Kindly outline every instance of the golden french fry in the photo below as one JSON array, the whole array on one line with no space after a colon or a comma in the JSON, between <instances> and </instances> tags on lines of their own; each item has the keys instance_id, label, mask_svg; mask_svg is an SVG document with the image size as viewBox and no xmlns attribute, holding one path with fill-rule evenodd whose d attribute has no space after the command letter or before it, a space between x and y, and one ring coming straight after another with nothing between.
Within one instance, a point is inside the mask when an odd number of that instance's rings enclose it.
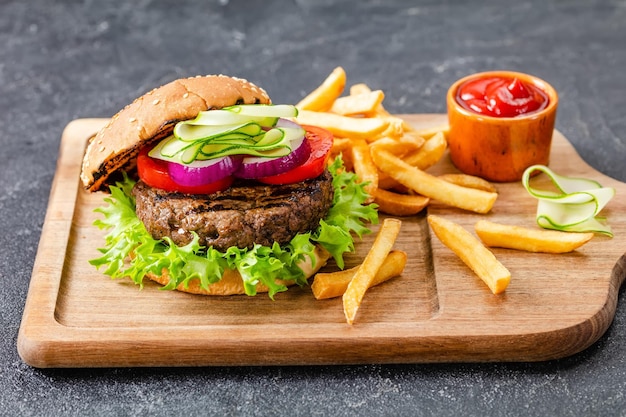
<instances>
[{"instance_id":1,"label":"golden french fry","mask_svg":"<svg viewBox=\"0 0 626 417\"><path fill-rule=\"evenodd\" d=\"M320 273L316 274L312 283L311 287L314 297L319 300L342 296L346 290L350 282L360 267L360 265L350 269L328 273ZM405 252L396 250L392 250L387 256L371 283L371 287L378 285L394 277L401 275L406 264L407 256Z\"/></svg>"},{"instance_id":2,"label":"golden french fry","mask_svg":"<svg viewBox=\"0 0 626 417\"><path fill-rule=\"evenodd\" d=\"M399 182L419 194L433 199L445 204L455 207L479 213L486 213L490 211L497 198L497 193L488 192L471 188L462 187L440 179L408 164L399 158L386 151L372 152L372 158L379 169Z\"/></svg>"},{"instance_id":3,"label":"golden french fry","mask_svg":"<svg viewBox=\"0 0 626 417\"><path fill-rule=\"evenodd\" d=\"M407 147L415 149L421 149L427 140L417 134L413 131L406 131L406 130L402 137L399 138L399 142L407 145Z\"/></svg>"},{"instance_id":4,"label":"golden french fry","mask_svg":"<svg viewBox=\"0 0 626 417\"><path fill-rule=\"evenodd\" d=\"M410 150L410 147L396 139L388 137L382 137L372 142L369 142L370 150L371 152L375 152L380 150L384 150L397 156L401 158Z\"/></svg>"},{"instance_id":5,"label":"golden french fry","mask_svg":"<svg viewBox=\"0 0 626 417\"><path fill-rule=\"evenodd\" d=\"M417 167L422 170L426 170L437 163L445 153L447 147L447 143L443 133L439 132L426 140L422 147L411 154L405 156L404 161L408 164Z\"/></svg>"},{"instance_id":6,"label":"golden french fry","mask_svg":"<svg viewBox=\"0 0 626 417\"><path fill-rule=\"evenodd\" d=\"M374 200L374 196L378 187L378 170L372 160L369 147L366 141L362 139L358 139L353 141L351 149L352 155L352 162L354 171L362 183L367 183L364 188L370 197L364 203L370 203Z\"/></svg>"},{"instance_id":7,"label":"golden french fry","mask_svg":"<svg viewBox=\"0 0 626 417\"><path fill-rule=\"evenodd\" d=\"M372 91L370 87L367 84L363 83L359 83L351 86L349 90L349 94L352 95L366 94L371 92Z\"/></svg>"},{"instance_id":8,"label":"golden french fry","mask_svg":"<svg viewBox=\"0 0 626 417\"><path fill-rule=\"evenodd\" d=\"M519 226L499 224L484 220L480 220L475 225L475 230L478 236L486 246L507 248L533 252L558 253L564 253L573 251L589 241L594 237L594 233L574 233L540 229L531 229Z\"/></svg>"},{"instance_id":9,"label":"golden french fry","mask_svg":"<svg viewBox=\"0 0 626 417\"><path fill-rule=\"evenodd\" d=\"M301 110L296 118L297 122L301 124L318 126L327 129L335 135L341 137L367 139L372 137L385 130L388 126L388 122L380 118L356 118L338 115L333 113L325 112L317 112L305 110Z\"/></svg>"},{"instance_id":10,"label":"golden french fry","mask_svg":"<svg viewBox=\"0 0 626 417\"><path fill-rule=\"evenodd\" d=\"M372 152L376 149L381 149L386 150L391 153L398 156L404 155L407 151L407 145L395 139L386 136L382 136L369 144Z\"/></svg>"},{"instance_id":11,"label":"golden french fry","mask_svg":"<svg viewBox=\"0 0 626 417\"><path fill-rule=\"evenodd\" d=\"M389 115L386 111L381 112L382 104L377 111L377 117L384 120L388 123L387 128L380 134L381 138L382 136L391 137L397 139L401 138L405 132L403 125L404 125L404 121L397 117ZM369 139L372 141L378 139L374 137Z\"/></svg>"},{"instance_id":12,"label":"golden french fry","mask_svg":"<svg viewBox=\"0 0 626 417\"><path fill-rule=\"evenodd\" d=\"M367 116L371 116L375 114L377 106L384 100L384 94L381 90L377 90L368 93L364 93L356 95L351 95L337 98L332 105L329 111L338 114L346 116L362 115Z\"/></svg>"},{"instance_id":13,"label":"golden french fry","mask_svg":"<svg viewBox=\"0 0 626 417\"><path fill-rule=\"evenodd\" d=\"M405 132L409 133L409 132L417 136L419 136L425 139L425 137L420 135L411 124L403 119L403 128Z\"/></svg>"},{"instance_id":14,"label":"golden french fry","mask_svg":"<svg viewBox=\"0 0 626 417\"><path fill-rule=\"evenodd\" d=\"M387 174L379 170L378 175L379 178L378 183L378 188L403 194L409 194L412 192L408 188Z\"/></svg>"},{"instance_id":15,"label":"golden french fry","mask_svg":"<svg viewBox=\"0 0 626 417\"><path fill-rule=\"evenodd\" d=\"M376 108L373 116L384 119L388 122L388 126L385 131L381 133L381 137L385 136L395 138L400 138L405 133L414 129L404 120L396 116L391 115L384 107L381 101ZM369 86L363 83L361 83L350 86L350 95L354 96L362 94L367 94L372 92ZM368 140L374 140L377 138L373 137Z\"/></svg>"},{"instance_id":16,"label":"golden french fry","mask_svg":"<svg viewBox=\"0 0 626 417\"><path fill-rule=\"evenodd\" d=\"M473 188L489 192L497 192L496 188L493 184L486 180L482 178L465 174L444 174L437 177L444 180L464 187Z\"/></svg>"},{"instance_id":17,"label":"golden french fry","mask_svg":"<svg viewBox=\"0 0 626 417\"><path fill-rule=\"evenodd\" d=\"M333 103L342 93L345 87L346 81L346 73L342 67L336 67L320 85L300 101L296 106L299 110L322 111L328 111L331 107Z\"/></svg>"},{"instance_id":18,"label":"golden french fry","mask_svg":"<svg viewBox=\"0 0 626 417\"><path fill-rule=\"evenodd\" d=\"M352 144L352 140L348 138L334 138L330 153L334 155L348 151L351 148Z\"/></svg>"},{"instance_id":19,"label":"golden french fry","mask_svg":"<svg viewBox=\"0 0 626 417\"><path fill-rule=\"evenodd\" d=\"M377 107L375 111L375 116L386 118L397 119L399 120L390 120L390 126L390 130L392 128L394 129L387 132L391 137L397 131L398 127L403 125L399 122L401 119L391 115L384 107L381 101ZM349 91L351 95L356 95L370 93L372 92L371 88L367 84L363 83L359 83L351 86Z\"/></svg>"},{"instance_id":20,"label":"golden french fry","mask_svg":"<svg viewBox=\"0 0 626 417\"><path fill-rule=\"evenodd\" d=\"M366 291L370 287L375 276L392 248L399 233L401 225L401 220L390 218L386 218L383 222L375 240L372 246L360 267L349 284L342 297L344 313L348 324L353 324L358 310Z\"/></svg>"},{"instance_id":21,"label":"golden french fry","mask_svg":"<svg viewBox=\"0 0 626 417\"><path fill-rule=\"evenodd\" d=\"M438 126L434 126L429 128L417 129L415 131L418 135L424 137L422 138L428 139L437 134L442 133L444 136L444 140L447 136L449 131L449 126L447 125L440 125Z\"/></svg>"},{"instance_id":22,"label":"golden french fry","mask_svg":"<svg viewBox=\"0 0 626 417\"><path fill-rule=\"evenodd\" d=\"M379 150L385 150L401 158L405 155L419 150L424 143L424 140L420 137L410 134L406 134L397 139L386 137L382 137L370 143L370 148L372 152Z\"/></svg>"},{"instance_id":23,"label":"golden french fry","mask_svg":"<svg viewBox=\"0 0 626 417\"><path fill-rule=\"evenodd\" d=\"M428 215L428 222L433 232L443 244L454 252L477 276L481 278L494 294L498 294L505 291L511 280L511 275L507 268L502 265L497 259L494 254L469 232L464 228L458 224L435 215Z\"/></svg>"},{"instance_id":24,"label":"golden french fry","mask_svg":"<svg viewBox=\"0 0 626 417\"><path fill-rule=\"evenodd\" d=\"M430 200L429 198L419 195L401 194L378 188L374 195L374 201L378 206L378 210L385 213L396 216L408 216L417 214L427 206Z\"/></svg>"}]
</instances>

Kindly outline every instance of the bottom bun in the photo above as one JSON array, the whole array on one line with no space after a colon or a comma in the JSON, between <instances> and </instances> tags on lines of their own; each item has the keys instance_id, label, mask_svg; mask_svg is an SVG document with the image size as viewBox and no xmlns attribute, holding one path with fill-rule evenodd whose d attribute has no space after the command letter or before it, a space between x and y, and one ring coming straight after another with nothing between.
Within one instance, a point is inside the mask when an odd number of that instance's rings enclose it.
<instances>
[{"instance_id":1,"label":"bottom bun","mask_svg":"<svg viewBox=\"0 0 626 417\"><path fill-rule=\"evenodd\" d=\"M189 281L188 285L181 284L176 287L178 291L201 295L238 295L245 294L245 288L241 277L238 271L229 269L224 271L223 277L220 281L210 285L206 289L201 287L199 279L194 279ZM316 262L312 262L312 258L307 258L299 264L307 279L314 275L320 268L324 266L330 257L329 252L317 245L312 256ZM158 276L150 273L146 275L148 278L166 286L169 282L169 274L167 270L164 270L162 275ZM256 287L257 293L268 292L268 288L264 285L260 283ZM293 281L276 280L277 283L288 286L294 285Z\"/></svg>"}]
</instances>

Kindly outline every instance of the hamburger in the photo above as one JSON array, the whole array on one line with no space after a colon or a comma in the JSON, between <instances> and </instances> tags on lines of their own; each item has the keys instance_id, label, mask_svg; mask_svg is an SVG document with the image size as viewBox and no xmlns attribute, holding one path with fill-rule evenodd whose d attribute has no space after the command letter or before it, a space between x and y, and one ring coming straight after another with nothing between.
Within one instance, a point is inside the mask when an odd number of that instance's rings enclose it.
<instances>
[{"instance_id":1,"label":"hamburger","mask_svg":"<svg viewBox=\"0 0 626 417\"><path fill-rule=\"evenodd\" d=\"M165 288L205 295L223 295L269 293L270 298L293 284L302 286L331 258L343 269L343 253L354 250L354 236L368 233L367 223L378 221L374 205L363 205L368 196L354 174L345 172L340 156L329 167L327 161L333 138L331 133L315 126L301 126L296 122L297 108L289 105L274 105L263 89L246 80L220 75L209 75L177 80L146 93L121 110L88 143L82 164L81 181L87 192L111 193L103 199L108 205L95 209L103 216L93 223L107 232L101 256L89 262L113 278L128 277L141 286L145 278L158 282Z\"/></svg>"}]
</instances>

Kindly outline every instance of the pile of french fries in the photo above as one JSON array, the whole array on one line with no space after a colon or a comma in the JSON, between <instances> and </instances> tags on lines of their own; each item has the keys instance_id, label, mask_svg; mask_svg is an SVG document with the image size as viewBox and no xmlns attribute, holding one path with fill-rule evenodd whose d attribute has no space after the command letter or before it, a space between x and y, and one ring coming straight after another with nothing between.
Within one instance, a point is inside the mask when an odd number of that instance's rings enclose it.
<instances>
[{"instance_id":1,"label":"pile of french fries","mask_svg":"<svg viewBox=\"0 0 626 417\"><path fill-rule=\"evenodd\" d=\"M418 131L402 119L389 113L383 106L384 93L380 90L374 90L362 83L350 86L348 95L343 95L346 88L346 74L343 68L337 66L321 84L296 105L299 111L297 119L299 123L319 126L331 131L335 137L331 158L341 154L346 168L355 172L366 185L366 190L382 212L395 216L407 216L417 214L427 206L432 199L448 205L481 213L488 213L497 199L497 192L491 184L479 178L461 174L436 177L425 171L440 160L447 150L446 132L447 125Z\"/></svg>"},{"instance_id":2,"label":"pile of french fries","mask_svg":"<svg viewBox=\"0 0 626 417\"><path fill-rule=\"evenodd\" d=\"M353 324L358 310L367 290L372 287L402 274L408 257L404 251L392 250L401 228L401 221L394 218L385 218L381 226L375 240L361 264L353 268L335 272L316 274L311 287L315 298L319 300L342 296L343 309L347 324Z\"/></svg>"},{"instance_id":3,"label":"pile of french fries","mask_svg":"<svg viewBox=\"0 0 626 417\"><path fill-rule=\"evenodd\" d=\"M355 172L370 196L370 202L377 203L379 211L394 216L408 216L418 214L433 200L443 204L480 214L489 214L499 194L493 184L481 178L458 173L453 173L436 176L425 172L443 157L447 149L447 126L418 130L400 118L389 113L383 106L384 94L381 90L373 90L364 83L352 85L346 96L346 74L343 68L337 66L323 82L296 105L299 111L296 119L299 123L323 127L334 134L334 143L331 153L331 160L341 154L346 169ZM504 292L512 277L488 247L500 247L535 252L561 253L573 251L593 238L593 233L571 233L533 229L481 220L475 226L476 237L460 225L439 216L429 215L428 222L434 234L480 277L494 294ZM401 221L387 217L383 223L374 244L361 265L345 271L317 274L311 287L317 300L342 296L346 321L352 325L366 290L402 273L407 260L405 252L392 250L393 243L399 232Z\"/></svg>"}]
</instances>

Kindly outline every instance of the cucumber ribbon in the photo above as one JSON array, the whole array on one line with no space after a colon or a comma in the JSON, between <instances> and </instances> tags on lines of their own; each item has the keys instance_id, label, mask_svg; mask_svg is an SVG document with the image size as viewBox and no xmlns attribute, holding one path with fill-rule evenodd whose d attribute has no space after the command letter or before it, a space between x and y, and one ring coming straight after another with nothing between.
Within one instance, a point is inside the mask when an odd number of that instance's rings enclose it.
<instances>
[{"instance_id":1,"label":"cucumber ribbon","mask_svg":"<svg viewBox=\"0 0 626 417\"><path fill-rule=\"evenodd\" d=\"M156 145L149 153L151 157L185 165L197 160L202 161L219 158L230 155L241 155L270 158L286 156L292 151L292 142L303 137L306 132L298 124L279 121L284 118L296 117L298 113L297 108L291 105L235 105L216 110L202 111L193 119L180 122L175 125L173 134Z\"/></svg>"},{"instance_id":2,"label":"cucumber ribbon","mask_svg":"<svg viewBox=\"0 0 626 417\"><path fill-rule=\"evenodd\" d=\"M603 187L598 181L582 178L575 178L558 175L549 168L543 165L535 165L526 169L522 178L523 185L528 192L538 200L536 220L538 225L543 228L571 232L594 232L614 237L610 227L606 222L606 218L598 215L615 194L615 189L611 187ZM530 176L535 171L541 171L547 175L558 191L540 190L530 186Z\"/></svg>"}]
</instances>

